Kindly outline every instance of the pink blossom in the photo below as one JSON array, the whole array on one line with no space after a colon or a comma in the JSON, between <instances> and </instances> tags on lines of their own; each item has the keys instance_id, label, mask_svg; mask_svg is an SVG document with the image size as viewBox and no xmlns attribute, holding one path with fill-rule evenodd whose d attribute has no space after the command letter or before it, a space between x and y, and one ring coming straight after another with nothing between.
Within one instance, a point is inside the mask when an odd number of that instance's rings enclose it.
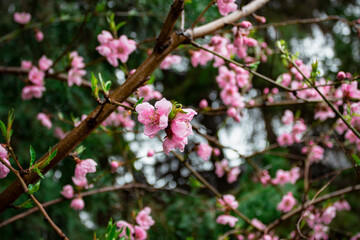
<instances>
[{"instance_id":1,"label":"pink blossom","mask_svg":"<svg viewBox=\"0 0 360 240\"><path fill-rule=\"evenodd\" d=\"M3 159L7 159L7 153L8 155L6 148L4 147L0 144L0 158Z\"/></svg>"},{"instance_id":2,"label":"pink blossom","mask_svg":"<svg viewBox=\"0 0 360 240\"><path fill-rule=\"evenodd\" d=\"M224 176L225 175L225 171L228 167L228 161L227 159L223 159L223 160L219 162L215 162L215 171L216 175L220 178Z\"/></svg>"},{"instance_id":3,"label":"pink blossom","mask_svg":"<svg viewBox=\"0 0 360 240\"><path fill-rule=\"evenodd\" d=\"M213 152L215 156L220 156L220 150L217 148L213 148Z\"/></svg>"},{"instance_id":4,"label":"pink blossom","mask_svg":"<svg viewBox=\"0 0 360 240\"><path fill-rule=\"evenodd\" d=\"M138 225L142 227L143 229L148 230L155 222L150 215L151 211L152 210L148 207L146 207L138 213L136 217L136 221Z\"/></svg>"},{"instance_id":5,"label":"pink blossom","mask_svg":"<svg viewBox=\"0 0 360 240\"><path fill-rule=\"evenodd\" d=\"M239 219L230 215L223 214L223 215L218 216L218 218L216 220L217 223L220 224L224 225L228 224L231 227L235 227L235 225L238 220Z\"/></svg>"},{"instance_id":6,"label":"pink blossom","mask_svg":"<svg viewBox=\"0 0 360 240\"><path fill-rule=\"evenodd\" d=\"M283 73L285 74L282 74L282 79L281 84L285 86L289 86L291 82L292 78L291 80L291 74L287 73Z\"/></svg>"},{"instance_id":7,"label":"pink blossom","mask_svg":"<svg viewBox=\"0 0 360 240\"><path fill-rule=\"evenodd\" d=\"M332 109L329 107L322 104L319 104L315 110L314 120L319 119L320 121L324 121L329 118L334 118L336 116Z\"/></svg>"},{"instance_id":8,"label":"pink blossom","mask_svg":"<svg viewBox=\"0 0 360 240\"><path fill-rule=\"evenodd\" d=\"M251 223L256 227L261 230L265 229L266 226L260 221L258 219L254 218L251 220Z\"/></svg>"},{"instance_id":9,"label":"pink blossom","mask_svg":"<svg viewBox=\"0 0 360 240\"><path fill-rule=\"evenodd\" d=\"M33 98L41 98L43 94L43 92L47 89L43 86L32 85L30 86L26 86L22 89L22 93L21 95L23 100L29 100Z\"/></svg>"},{"instance_id":10,"label":"pink blossom","mask_svg":"<svg viewBox=\"0 0 360 240\"><path fill-rule=\"evenodd\" d=\"M334 203L333 205L336 209L338 211L344 210L349 211L351 209L350 205L347 201L343 199L344 200L340 200Z\"/></svg>"},{"instance_id":11,"label":"pink blossom","mask_svg":"<svg viewBox=\"0 0 360 240\"><path fill-rule=\"evenodd\" d=\"M114 54L116 58L120 59L121 62L126 63L130 54L136 49L136 42L133 40L129 40L126 35L122 35L119 39L112 40L109 44L113 51L113 55Z\"/></svg>"},{"instance_id":12,"label":"pink blossom","mask_svg":"<svg viewBox=\"0 0 360 240\"><path fill-rule=\"evenodd\" d=\"M154 156L155 152L153 149L150 149L147 154L148 157L150 157Z\"/></svg>"},{"instance_id":13,"label":"pink blossom","mask_svg":"<svg viewBox=\"0 0 360 240\"><path fill-rule=\"evenodd\" d=\"M14 16L14 21L17 23L24 25L28 23L28 21L29 23L31 19L31 15L30 13L22 12L18 13L20 12L15 12L13 18Z\"/></svg>"},{"instance_id":14,"label":"pink blossom","mask_svg":"<svg viewBox=\"0 0 360 240\"><path fill-rule=\"evenodd\" d=\"M164 70L165 70L169 69L172 65L179 64L181 61L181 56L175 55L168 55L162 62L160 65L160 68Z\"/></svg>"},{"instance_id":15,"label":"pink blossom","mask_svg":"<svg viewBox=\"0 0 360 240\"><path fill-rule=\"evenodd\" d=\"M209 52L202 49L201 50L193 52L191 58L191 62L193 66L193 67L197 67L200 63L200 65L204 66L208 63L207 62L212 60L214 56L210 53ZM211 50L214 48L207 46L209 45L205 45L206 48Z\"/></svg>"},{"instance_id":16,"label":"pink blossom","mask_svg":"<svg viewBox=\"0 0 360 240\"><path fill-rule=\"evenodd\" d=\"M168 155L172 149L179 149L182 153L184 150L185 146L188 142L187 137L183 138L178 137L175 135L170 138L168 137L167 136L163 143L163 151Z\"/></svg>"},{"instance_id":17,"label":"pink blossom","mask_svg":"<svg viewBox=\"0 0 360 240\"><path fill-rule=\"evenodd\" d=\"M65 185L63 188L63 191L60 192L65 198L70 199L74 197L74 190L72 186L68 184L69 185Z\"/></svg>"},{"instance_id":18,"label":"pink blossom","mask_svg":"<svg viewBox=\"0 0 360 240\"><path fill-rule=\"evenodd\" d=\"M295 206L297 202L295 198L293 196L292 192L288 192L287 194L283 196L281 202L277 205L277 209L280 211L284 212L288 212Z\"/></svg>"},{"instance_id":19,"label":"pink blossom","mask_svg":"<svg viewBox=\"0 0 360 240\"><path fill-rule=\"evenodd\" d=\"M235 85L236 82L235 77L235 72L234 72L230 70L225 66L221 66L219 69L219 74L216 78L217 83L218 83L220 88L224 88L225 86L230 85L232 86Z\"/></svg>"},{"instance_id":20,"label":"pink blossom","mask_svg":"<svg viewBox=\"0 0 360 240\"><path fill-rule=\"evenodd\" d=\"M305 132L307 128L302 119L299 120L301 121L297 121L293 127L291 134L294 136L294 141L298 143L300 142L301 138L299 135L301 135Z\"/></svg>"},{"instance_id":21,"label":"pink blossom","mask_svg":"<svg viewBox=\"0 0 360 240\"><path fill-rule=\"evenodd\" d=\"M314 231L313 236L311 236L310 240L327 240L328 238L328 236L326 232L327 232L329 228L328 227L321 224L316 224L313 228Z\"/></svg>"},{"instance_id":22,"label":"pink blossom","mask_svg":"<svg viewBox=\"0 0 360 240\"><path fill-rule=\"evenodd\" d=\"M112 39L113 41L113 37L111 33L105 30L101 30L103 31L97 36L98 41L102 44L106 44L110 42Z\"/></svg>"},{"instance_id":23,"label":"pink blossom","mask_svg":"<svg viewBox=\"0 0 360 240\"><path fill-rule=\"evenodd\" d=\"M283 117L281 119L283 123L287 125L293 123L294 119L294 115L293 115L292 111L288 110L285 110Z\"/></svg>"},{"instance_id":24,"label":"pink blossom","mask_svg":"<svg viewBox=\"0 0 360 240\"><path fill-rule=\"evenodd\" d=\"M236 0L217 0L217 3L220 14L224 16L231 12L233 12L237 10L237 7Z\"/></svg>"},{"instance_id":25,"label":"pink blossom","mask_svg":"<svg viewBox=\"0 0 360 240\"><path fill-rule=\"evenodd\" d=\"M233 118L237 116L238 113L237 112L236 108L232 107L227 110L227 114L229 117L233 117Z\"/></svg>"},{"instance_id":26,"label":"pink blossom","mask_svg":"<svg viewBox=\"0 0 360 240\"><path fill-rule=\"evenodd\" d=\"M226 85L220 93L220 96L222 100L225 105L230 105L234 106L233 104L238 102L242 99L240 94L239 94L237 86L228 84L229 85Z\"/></svg>"},{"instance_id":27,"label":"pink blossom","mask_svg":"<svg viewBox=\"0 0 360 240\"><path fill-rule=\"evenodd\" d=\"M70 206L72 208L77 211L81 210L83 209L85 205L84 200L80 197L81 198L76 198L71 201Z\"/></svg>"},{"instance_id":28,"label":"pink blossom","mask_svg":"<svg viewBox=\"0 0 360 240\"><path fill-rule=\"evenodd\" d=\"M0 179L5 178L10 171L10 169L4 164L0 161ZM10 163L7 158L2 158L2 160L6 162L6 163L10 165ZM2 148L0 145L0 150L1 152L1 148Z\"/></svg>"},{"instance_id":29,"label":"pink blossom","mask_svg":"<svg viewBox=\"0 0 360 240\"><path fill-rule=\"evenodd\" d=\"M39 60L38 63L39 67L42 71L46 71L53 65L53 61L45 56L44 54Z\"/></svg>"},{"instance_id":30,"label":"pink blossom","mask_svg":"<svg viewBox=\"0 0 360 240\"><path fill-rule=\"evenodd\" d=\"M208 107L208 103L206 99L202 99L199 104L199 107L200 109L204 109Z\"/></svg>"},{"instance_id":31,"label":"pink blossom","mask_svg":"<svg viewBox=\"0 0 360 240\"><path fill-rule=\"evenodd\" d=\"M240 27L243 28L250 28L252 25L252 23L248 21L243 21L240 23Z\"/></svg>"},{"instance_id":32,"label":"pink blossom","mask_svg":"<svg viewBox=\"0 0 360 240\"><path fill-rule=\"evenodd\" d=\"M84 58L81 56L79 56L77 51L72 51L74 52L71 52L69 56L71 60L71 67L74 68L80 69L85 67Z\"/></svg>"},{"instance_id":33,"label":"pink blossom","mask_svg":"<svg viewBox=\"0 0 360 240\"><path fill-rule=\"evenodd\" d=\"M82 76L86 75L86 71L82 69L75 68L71 68L68 73L68 77L67 82L68 80L68 86L70 87L74 84L78 86L80 86L82 82Z\"/></svg>"},{"instance_id":34,"label":"pink blossom","mask_svg":"<svg viewBox=\"0 0 360 240\"><path fill-rule=\"evenodd\" d=\"M318 161L322 159L323 159L324 151L325 150L321 147L317 145L314 145L311 149L309 154L309 158L311 162Z\"/></svg>"},{"instance_id":35,"label":"pink blossom","mask_svg":"<svg viewBox=\"0 0 360 240\"><path fill-rule=\"evenodd\" d=\"M63 139L66 135L66 133L64 133L64 132L60 127L56 127L54 130L54 136L59 139Z\"/></svg>"},{"instance_id":36,"label":"pink blossom","mask_svg":"<svg viewBox=\"0 0 360 240\"><path fill-rule=\"evenodd\" d=\"M145 125L144 134L152 138L156 135L159 130L165 129L168 125L168 116L171 111L172 107L172 104L164 98L155 103L155 108L147 102L137 105L135 109L139 114L138 117L139 122L143 123Z\"/></svg>"},{"instance_id":37,"label":"pink blossom","mask_svg":"<svg viewBox=\"0 0 360 240\"><path fill-rule=\"evenodd\" d=\"M134 232L135 238L137 240L143 240L147 239L147 234L146 229L145 231L142 227L136 226L134 228L135 234Z\"/></svg>"},{"instance_id":38,"label":"pink blossom","mask_svg":"<svg viewBox=\"0 0 360 240\"><path fill-rule=\"evenodd\" d=\"M360 233L355 234L357 235L352 236L350 240L360 240Z\"/></svg>"},{"instance_id":39,"label":"pink blossom","mask_svg":"<svg viewBox=\"0 0 360 240\"><path fill-rule=\"evenodd\" d=\"M52 127L52 123L48 116L47 115L43 113L39 113L37 116L37 118L41 123L41 124L49 129L53 128Z\"/></svg>"},{"instance_id":40,"label":"pink blossom","mask_svg":"<svg viewBox=\"0 0 360 240\"><path fill-rule=\"evenodd\" d=\"M31 61L23 60L21 62L21 68L28 70L31 69L32 65Z\"/></svg>"},{"instance_id":41,"label":"pink blossom","mask_svg":"<svg viewBox=\"0 0 360 240\"><path fill-rule=\"evenodd\" d=\"M292 135L288 134L289 133L285 133L283 134L277 138L277 141L280 146L290 146L294 144L294 141Z\"/></svg>"},{"instance_id":42,"label":"pink blossom","mask_svg":"<svg viewBox=\"0 0 360 240\"><path fill-rule=\"evenodd\" d=\"M78 162L75 169L75 178L80 179L84 177L88 173L92 173L96 172L96 168L97 164L94 160L90 159L86 159Z\"/></svg>"},{"instance_id":43,"label":"pink blossom","mask_svg":"<svg viewBox=\"0 0 360 240\"><path fill-rule=\"evenodd\" d=\"M228 208L229 206L234 209L236 209L237 208L239 204L236 200L234 196L229 194L224 195L221 199L220 197L218 200L219 204L223 207L224 210Z\"/></svg>"},{"instance_id":44,"label":"pink blossom","mask_svg":"<svg viewBox=\"0 0 360 240\"><path fill-rule=\"evenodd\" d=\"M212 151L213 148L206 143L201 143L198 147L197 153L201 159L202 158L204 161L208 161L211 155Z\"/></svg>"},{"instance_id":45,"label":"pink blossom","mask_svg":"<svg viewBox=\"0 0 360 240\"><path fill-rule=\"evenodd\" d=\"M33 66L29 72L28 75L29 80L34 84L38 86L43 86L44 84L44 80L45 74L41 69L40 71L37 67Z\"/></svg>"},{"instance_id":46,"label":"pink blossom","mask_svg":"<svg viewBox=\"0 0 360 240\"><path fill-rule=\"evenodd\" d=\"M264 170L260 172L260 174L259 178L260 182L264 185L268 184L271 180L271 178L267 170Z\"/></svg>"},{"instance_id":47,"label":"pink blossom","mask_svg":"<svg viewBox=\"0 0 360 240\"><path fill-rule=\"evenodd\" d=\"M322 222L325 224L330 224L333 219L334 217L335 219L336 213L336 208L333 206L329 206L331 207L327 207L323 213L321 217Z\"/></svg>"},{"instance_id":48,"label":"pink blossom","mask_svg":"<svg viewBox=\"0 0 360 240\"><path fill-rule=\"evenodd\" d=\"M290 176L289 181L291 184L295 184L296 182L300 177L300 169L299 167L295 167L291 169L290 172Z\"/></svg>"},{"instance_id":49,"label":"pink blossom","mask_svg":"<svg viewBox=\"0 0 360 240\"><path fill-rule=\"evenodd\" d=\"M76 178L77 177L72 177L72 180L75 185L79 187L86 187L88 184L87 178L86 177L82 177Z\"/></svg>"},{"instance_id":50,"label":"pink blossom","mask_svg":"<svg viewBox=\"0 0 360 240\"><path fill-rule=\"evenodd\" d=\"M127 236L126 231L127 233L126 229L129 229L130 233L131 236L134 232L134 227L132 225L125 221L121 220L116 222L116 226L120 229L122 229L121 234L120 232L119 238L126 236Z\"/></svg>"},{"instance_id":51,"label":"pink blossom","mask_svg":"<svg viewBox=\"0 0 360 240\"><path fill-rule=\"evenodd\" d=\"M278 170L277 170L276 174L276 178L272 180L273 184L278 184L283 186L284 185L289 182L290 182L290 177L291 179L290 173L287 171L285 171L281 169L280 169Z\"/></svg>"},{"instance_id":52,"label":"pink blossom","mask_svg":"<svg viewBox=\"0 0 360 240\"><path fill-rule=\"evenodd\" d=\"M237 178L241 171L239 167L235 167L233 168L228 172L227 177L227 181L229 184L234 182L238 179Z\"/></svg>"},{"instance_id":53,"label":"pink blossom","mask_svg":"<svg viewBox=\"0 0 360 240\"><path fill-rule=\"evenodd\" d=\"M154 90L154 89L153 85L147 85L140 87L138 90L138 96L144 98L144 101L149 101L153 99L160 99L162 96L160 92Z\"/></svg>"},{"instance_id":54,"label":"pink blossom","mask_svg":"<svg viewBox=\"0 0 360 240\"><path fill-rule=\"evenodd\" d=\"M44 35L42 31L38 30L36 30L35 37L38 42L42 42L44 38Z\"/></svg>"},{"instance_id":55,"label":"pink blossom","mask_svg":"<svg viewBox=\"0 0 360 240\"><path fill-rule=\"evenodd\" d=\"M120 165L120 162L118 161L111 161L110 165L111 167L111 172L114 173L115 173L117 169Z\"/></svg>"},{"instance_id":56,"label":"pink blossom","mask_svg":"<svg viewBox=\"0 0 360 240\"><path fill-rule=\"evenodd\" d=\"M339 73L338 71L337 78L339 80L343 80L347 77L346 76L345 72L341 71Z\"/></svg>"}]
</instances>

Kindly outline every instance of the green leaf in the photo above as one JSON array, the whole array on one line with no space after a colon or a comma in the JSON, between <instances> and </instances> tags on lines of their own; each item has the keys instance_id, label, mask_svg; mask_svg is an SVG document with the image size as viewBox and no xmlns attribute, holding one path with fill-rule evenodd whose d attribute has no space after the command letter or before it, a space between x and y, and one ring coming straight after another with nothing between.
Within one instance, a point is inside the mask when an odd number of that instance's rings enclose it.
<instances>
[{"instance_id":1,"label":"green leaf","mask_svg":"<svg viewBox=\"0 0 360 240\"><path fill-rule=\"evenodd\" d=\"M105 84L105 90L103 90L107 93L109 93L110 88L112 83L110 82L112 81L107 81Z\"/></svg>"},{"instance_id":2,"label":"green leaf","mask_svg":"<svg viewBox=\"0 0 360 240\"><path fill-rule=\"evenodd\" d=\"M251 69L257 69L260 63L260 61L258 61L254 63L249 66Z\"/></svg>"},{"instance_id":3,"label":"green leaf","mask_svg":"<svg viewBox=\"0 0 360 240\"><path fill-rule=\"evenodd\" d=\"M350 155L352 156L357 166L360 166L360 160L358 156L354 154Z\"/></svg>"},{"instance_id":4,"label":"green leaf","mask_svg":"<svg viewBox=\"0 0 360 240\"><path fill-rule=\"evenodd\" d=\"M144 99L144 97L141 97L136 103L134 106L134 109L137 105L142 103Z\"/></svg>"},{"instance_id":5,"label":"green leaf","mask_svg":"<svg viewBox=\"0 0 360 240\"><path fill-rule=\"evenodd\" d=\"M103 91L106 92L105 84L103 79L101 73L98 74L100 83Z\"/></svg>"},{"instance_id":6,"label":"green leaf","mask_svg":"<svg viewBox=\"0 0 360 240\"><path fill-rule=\"evenodd\" d=\"M7 138L7 134L6 125L4 124L5 123L0 120L0 127L3 135L6 140Z\"/></svg>"},{"instance_id":7,"label":"green leaf","mask_svg":"<svg viewBox=\"0 0 360 240\"><path fill-rule=\"evenodd\" d=\"M40 185L41 181L38 181L35 185L29 184L28 189L28 194L32 194L39 190Z\"/></svg>"},{"instance_id":8,"label":"green leaf","mask_svg":"<svg viewBox=\"0 0 360 240\"><path fill-rule=\"evenodd\" d=\"M91 74L91 79L92 91L95 98L98 98L99 92L98 84L98 80L97 79L93 73L92 71Z\"/></svg>"},{"instance_id":9,"label":"green leaf","mask_svg":"<svg viewBox=\"0 0 360 240\"><path fill-rule=\"evenodd\" d=\"M126 24L126 21L121 21L123 22L118 23L115 28L116 32L117 31L123 26Z\"/></svg>"},{"instance_id":10,"label":"green leaf","mask_svg":"<svg viewBox=\"0 0 360 240\"><path fill-rule=\"evenodd\" d=\"M85 152L83 151L87 148L82 145L81 145L75 149L74 152L78 153L76 154L81 154L83 152Z\"/></svg>"},{"instance_id":11,"label":"green leaf","mask_svg":"<svg viewBox=\"0 0 360 240\"><path fill-rule=\"evenodd\" d=\"M49 164L52 159L56 156L57 152L57 150L55 150L55 151L51 153L51 146L49 149L49 155L47 159L45 161L43 165L42 163L41 169L42 169Z\"/></svg>"},{"instance_id":12,"label":"green leaf","mask_svg":"<svg viewBox=\"0 0 360 240\"><path fill-rule=\"evenodd\" d=\"M30 161L30 167L33 165L36 159L36 153L32 146L30 144L30 158L31 156Z\"/></svg>"},{"instance_id":13,"label":"green leaf","mask_svg":"<svg viewBox=\"0 0 360 240\"><path fill-rule=\"evenodd\" d=\"M32 170L35 172L43 179L44 179L44 175L43 175L38 167L36 167Z\"/></svg>"},{"instance_id":14,"label":"green leaf","mask_svg":"<svg viewBox=\"0 0 360 240\"><path fill-rule=\"evenodd\" d=\"M11 110L10 110L8 115L7 130L7 140L9 143L13 132L12 129L12 125L15 117L14 116L14 109L13 109Z\"/></svg>"},{"instance_id":15,"label":"green leaf","mask_svg":"<svg viewBox=\"0 0 360 240\"><path fill-rule=\"evenodd\" d=\"M32 208L34 205L32 200L30 199L27 200L19 205L18 207L23 208Z\"/></svg>"},{"instance_id":16,"label":"green leaf","mask_svg":"<svg viewBox=\"0 0 360 240\"><path fill-rule=\"evenodd\" d=\"M151 84L155 82L155 77L156 76L152 75L150 76L150 80L147 81L148 84Z\"/></svg>"}]
</instances>

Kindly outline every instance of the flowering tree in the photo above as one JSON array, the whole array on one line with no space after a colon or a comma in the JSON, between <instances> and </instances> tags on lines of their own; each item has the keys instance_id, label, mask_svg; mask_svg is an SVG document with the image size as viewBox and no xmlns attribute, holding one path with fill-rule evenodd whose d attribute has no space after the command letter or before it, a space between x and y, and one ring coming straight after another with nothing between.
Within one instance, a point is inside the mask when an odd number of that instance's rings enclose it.
<instances>
[{"instance_id":1,"label":"flowering tree","mask_svg":"<svg viewBox=\"0 0 360 240\"><path fill-rule=\"evenodd\" d=\"M17 6L10 3L7 18L14 18L9 31L0 38L1 47L20 52L0 67L0 72L7 82L1 96L6 102L2 108L0 126L3 137L0 147L0 176L1 180L0 209L2 216L0 226L9 232L5 235L12 239L11 223L25 221L33 212L40 211L47 225L41 224L41 232L34 231L34 224L23 224L19 228L35 237L57 235L66 240L95 231L94 239L145 239L155 237L198 239L259 239L300 238L321 239L348 237L359 239L360 235L351 224L359 220L359 215L349 213L350 209L359 209L357 203L348 199L359 191L360 109L357 72L344 69L326 69L326 63L314 59L308 62L290 48L286 42L275 37L268 39L262 30L277 32L275 28L290 25L335 22L343 23L353 35L360 34L360 23L354 15L347 18L332 16L276 22L256 14L273 5L270 0L255 0L240 5L234 0L200 3L177 0L164 6L158 2L136 6L126 2L123 13L116 11L113 0L74 4L62 2L60 16L47 19L43 16L19 11ZM235 131L241 125L243 133L255 128L258 121L264 122L265 141L258 139L249 150L234 143L241 141L241 133ZM63 49L52 51L57 40L47 41L55 27L66 35L67 22L81 22ZM25 36L36 41L36 45L47 44L36 57L25 50L16 48ZM147 31L140 24L156 11L157 7L167 12L165 16L152 15L156 31ZM334 223L338 213L352 218L348 226ZM77 219L77 227L87 229L82 231L63 223L69 216ZM345 162L323 172L327 160L338 162ZM200 212L207 212L208 224L199 223ZM260 110L264 113L263 119L248 120ZM277 64L276 74L265 68ZM80 12L79 16L71 15L73 6ZM136 10L149 8L153 11L141 13ZM249 136L241 145L251 142ZM278 113L269 114L270 107ZM58 208L62 202L70 202ZM31 122L31 131L26 130Z\"/></svg>"}]
</instances>

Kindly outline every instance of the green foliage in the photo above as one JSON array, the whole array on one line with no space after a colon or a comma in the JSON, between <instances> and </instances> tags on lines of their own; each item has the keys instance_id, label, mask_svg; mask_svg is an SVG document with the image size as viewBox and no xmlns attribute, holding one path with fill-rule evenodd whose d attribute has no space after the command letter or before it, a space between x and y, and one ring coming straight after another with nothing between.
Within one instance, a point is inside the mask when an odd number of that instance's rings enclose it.
<instances>
[{"instance_id":1,"label":"green foliage","mask_svg":"<svg viewBox=\"0 0 360 240\"><path fill-rule=\"evenodd\" d=\"M32 194L38 191L39 190L41 181L38 181L37 183L33 185L34 184L29 184L28 187L28 192L26 193L31 194Z\"/></svg>"}]
</instances>

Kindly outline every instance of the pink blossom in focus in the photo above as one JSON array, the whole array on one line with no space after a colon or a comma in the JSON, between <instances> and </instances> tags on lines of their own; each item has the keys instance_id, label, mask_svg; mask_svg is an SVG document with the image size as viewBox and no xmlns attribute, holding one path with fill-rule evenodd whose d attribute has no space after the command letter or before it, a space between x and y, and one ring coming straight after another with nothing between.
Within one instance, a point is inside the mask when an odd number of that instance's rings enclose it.
<instances>
[{"instance_id":1,"label":"pink blossom in focus","mask_svg":"<svg viewBox=\"0 0 360 240\"><path fill-rule=\"evenodd\" d=\"M82 210L84 208L85 204L83 199L81 198L76 198L72 200L70 204L70 207L77 211Z\"/></svg>"},{"instance_id":2,"label":"pink blossom in focus","mask_svg":"<svg viewBox=\"0 0 360 240\"><path fill-rule=\"evenodd\" d=\"M284 212L288 212L295 206L297 202L295 198L293 196L292 192L288 192L287 194L283 196L281 202L277 205L277 209L280 211Z\"/></svg>"},{"instance_id":3,"label":"pink blossom in focus","mask_svg":"<svg viewBox=\"0 0 360 240\"><path fill-rule=\"evenodd\" d=\"M23 60L21 62L21 68L28 70L30 70L32 66L32 65L31 61Z\"/></svg>"},{"instance_id":4,"label":"pink blossom in focus","mask_svg":"<svg viewBox=\"0 0 360 240\"><path fill-rule=\"evenodd\" d=\"M204 161L208 161L211 155L212 151L213 148L206 143L201 143L198 147L197 153L201 159L202 158Z\"/></svg>"},{"instance_id":5,"label":"pink blossom in focus","mask_svg":"<svg viewBox=\"0 0 360 240\"><path fill-rule=\"evenodd\" d=\"M138 213L136 217L136 221L138 225L142 227L143 229L148 230L151 226L155 224L155 222L150 215L151 211L152 210L148 207L146 207Z\"/></svg>"},{"instance_id":6,"label":"pink blossom in focus","mask_svg":"<svg viewBox=\"0 0 360 240\"><path fill-rule=\"evenodd\" d=\"M37 67L33 66L29 72L28 75L29 80L34 84L38 86L43 86L44 84L44 80L45 74L41 69L40 71Z\"/></svg>"},{"instance_id":7,"label":"pink blossom in focus","mask_svg":"<svg viewBox=\"0 0 360 240\"><path fill-rule=\"evenodd\" d=\"M165 129L168 125L168 116L172 108L172 104L164 98L155 103L155 108L147 102L137 105L135 109L139 114L138 117L139 122L143 123L145 125L144 134L152 138L156 135L159 130Z\"/></svg>"},{"instance_id":8,"label":"pink blossom in focus","mask_svg":"<svg viewBox=\"0 0 360 240\"><path fill-rule=\"evenodd\" d=\"M15 12L13 18L14 16L14 21L17 23L24 25L28 23L28 21L29 23L31 19L31 15L30 13L22 12L18 13L20 12Z\"/></svg>"},{"instance_id":9,"label":"pink blossom in focus","mask_svg":"<svg viewBox=\"0 0 360 240\"><path fill-rule=\"evenodd\" d=\"M97 164L93 159L84 159L86 160L82 160L77 163L75 170L75 178L79 179L85 177L86 174L88 173L92 173L96 172L96 168Z\"/></svg>"},{"instance_id":10,"label":"pink blossom in focus","mask_svg":"<svg viewBox=\"0 0 360 240\"><path fill-rule=\"evenodd\" d=\"M84 187L88 186L88 182L86 177L79 177L81 178L72 177L72 180L75 185L79 187Z\"/></svg>"},{"instance_id":11,"label":"pink blossom in focus","mask_svg":"<svg viewBox=\"0 0 360 240\"><path fill-rule=\"evenodd\" d=\"M74 197L74 190L72 186L68 184L69 185L66 185L64 186L62 191L60 192L65 198L70 199Z\"/></svg>"},{"instance_id":12,"label":"pink blossom in focus","mask_svg":"<svg viewBox=\"0 0 360 240\"><path fill-rule=\"evenodd\" d=\"M22 89L22 93L21 96L23 100L29 100L33 98L41 98L43 94L43 92L47 89L43 86L32 85L30 86L26 86Z\"/></svg>"},{"instance_id":13,"label":"pink blossom in focus","mask_svg":"<svg viewBox=\"0 0 360 240\"><path fill-rule=\"evenodd\" d=\"M41 124L49 129L53 128L52 127L52 123L48 116L47 115L43 113L39 113L37 116L37 118L41 123Z\"/></svg>"},{"instance_id":14,"label":"pink blossom in focus","mask_svg":"<svg viewBox=\"0 0 360 240\"><path fill-rule=\"evenodd\" d=\"M38 63L39 67L42 71L46 71L53 65L53 61L45 56L44 54L39 60Z\"/></svg>"},{"instance_id":15,"label":"pink blossom in focus","mask_svg":"<svg viewBox=\"0 0 360 240\"><path fill-rule=\"evenodd\" d=\"M134 228L135 234L134 232L135 238L137 240L143 240L147 239L147 234L146 229L145 231L142 227L136 226Z\"/></svg>"},{"instance_id":16,"label":"pink blossom in focus","mask_svg":"<svg viewBox=\"0 0 360 240\"><path fill-rule=\"evenodd\" d=\"M231 227L235 227L235 225L238 220L238 218L234 217L233 216L224 214L225 215L220 215L216 220L216 221L218 224L227 225L227 224Z\"/></svg>"},{"instance_id":17,"label":"pink blossom in focus","mask_svg":"<svg viewBox=\"0 0 360 240\"><path fill-rule=\"evenodd\" d=\"M208 107L208 103L206 99L202 99L199 104L199 107L200 109L204 109Z\"/></svg>"},{"instance_id":18,"label":"pink blossom in focus","mask_svg":"<svg viewBox=\"0 0 360 240\"><path fill-rule=\"evenodd\" d=\"M233 12L237 10L237 7L236 0L217 0L217 3L220 14L224 16L231 12Z\"/></svg>"}]
</instances>

